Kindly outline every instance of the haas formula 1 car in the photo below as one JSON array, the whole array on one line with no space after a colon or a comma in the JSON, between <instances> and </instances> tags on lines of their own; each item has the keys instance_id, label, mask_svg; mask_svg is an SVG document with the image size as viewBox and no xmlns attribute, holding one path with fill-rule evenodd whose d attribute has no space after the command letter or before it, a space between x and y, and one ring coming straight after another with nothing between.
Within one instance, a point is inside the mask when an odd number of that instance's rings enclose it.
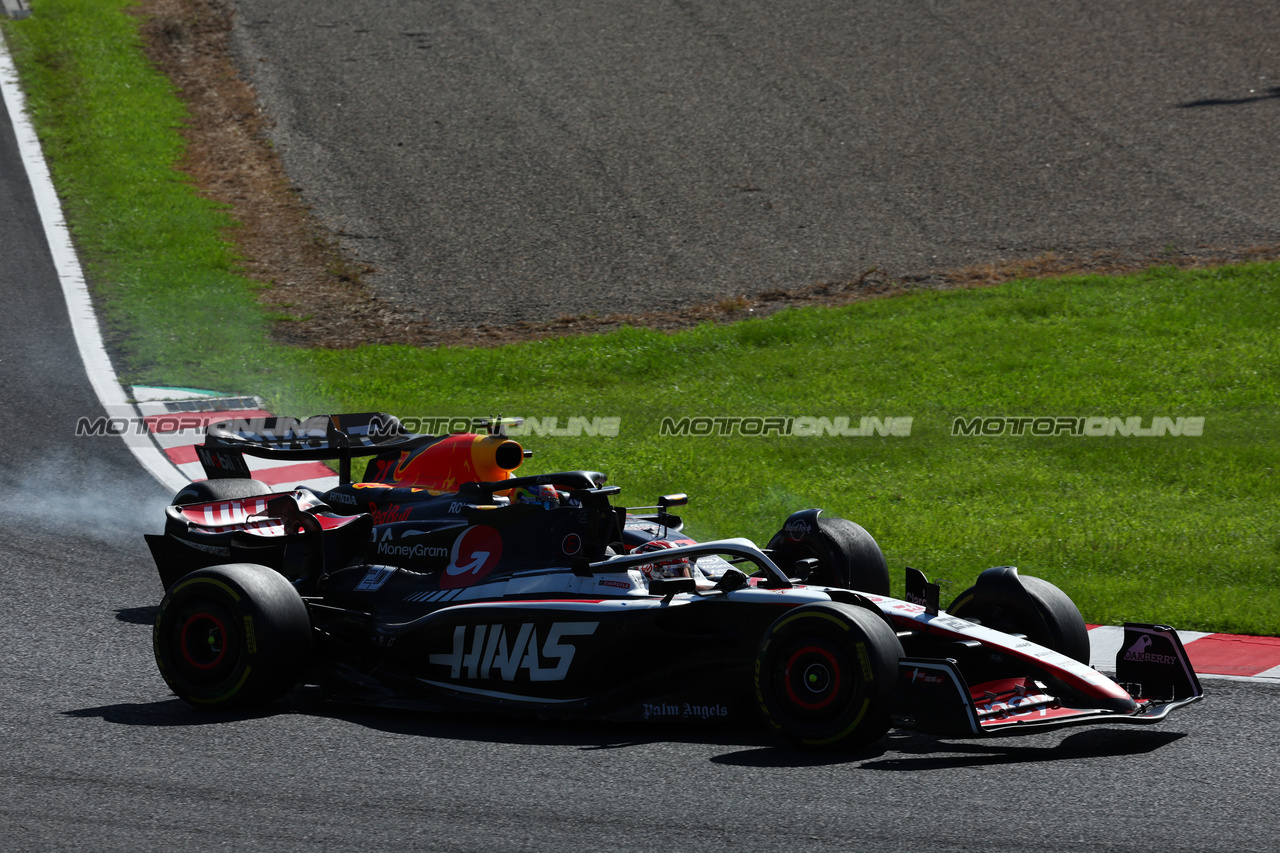
<instances>
[{"instance_id":1,"label":"haas formula 1 car","mask_svg":"<svg viewBox=\"0 0 1280 853\"><path fill-rule=\"evenodd\" d=\"M483 710L542 716L661 721L760 719L796 744L827 748L862 747L897 725L959 738L1014 733L1086 723L1155 723L1203 694L1176 633L1165 625L1127 624L1114 680L1090 668L1086 628L1074 604L1055 586L1006 566L988 569L944 611L938 607L938 587L908 568L905 600L891 598L884 557L860 526L807 509L793 514L763 550L744 538L698 543L681 534L683 495L664 496L655 507L627 510L610 502L619 491L592 470L515 476L527 453L495 419L480 433L431 436L406 433L391 415L362 414L215 424L197 452L210 479L183 488L168 509L164 534L147 537L166 591L154 627L154 652L162 675L175 694L200 707L226 710L271 702L305 679L336 700L433 710ZM304 488L275 493L249 476L244 456L339 460L340 484L322 495ZM363 482L351 482L351 460L371 456Z\"/></svg>"}]
</instances>

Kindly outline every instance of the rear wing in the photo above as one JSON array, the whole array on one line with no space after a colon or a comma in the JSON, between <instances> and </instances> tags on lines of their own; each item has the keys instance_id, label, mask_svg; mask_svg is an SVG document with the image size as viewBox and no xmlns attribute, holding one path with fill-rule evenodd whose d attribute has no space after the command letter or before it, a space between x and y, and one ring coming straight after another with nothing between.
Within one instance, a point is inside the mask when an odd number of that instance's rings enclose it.
<instances>
[{"instance_id":1,"label":"rear wing","mask_svg":"<svg viewBox=\"0 0 1280 853\"><path fill-rule=\"evenodd\" d=\"M223 421L208 426L204 444L196 447L197 456L208 479L250 478L251 474L243 456L301 461L338 460L340 483L351 482L351 458L373 456L389 451L411 450L440 441L442 437L407 432L396 417L385 413L357 413L352 414L320 415L300 420L288 417L248 418Z\"/></svg>"}]
</instances>

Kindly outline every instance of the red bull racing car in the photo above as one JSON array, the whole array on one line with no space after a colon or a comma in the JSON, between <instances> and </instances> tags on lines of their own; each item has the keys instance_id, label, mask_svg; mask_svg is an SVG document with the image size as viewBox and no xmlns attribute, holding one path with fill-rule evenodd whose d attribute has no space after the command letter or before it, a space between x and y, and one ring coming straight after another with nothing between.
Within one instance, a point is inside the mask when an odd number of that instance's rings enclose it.
<instances>
[{"instance_id":1,"label":"red bull racing car","mask_svg":"<svg viewBox=\"0 0 1280 853\"><path fill-rule=\"evenodd\" d=\"M592 470L516 476L528 452L505 434L502 420L482 422L484 431L438 437L406 433L389 414L356 414L215 424L197 453L210 479L183 488L167 510L164 533L146 537L166 591L155 622L154 651L162 675L175 694L200 708L229 709L269 703L302 681L320 685L332 699L389 707L658 721L760 719L799 745L828 748L864 747L896 725L954 737L977 737L1088 723L1155 723L1203 694L1176 633L1166 625L1128 624L1113 680L1090 667L1088 634L1075 605L1055 586L1006 566L987 570L943 612L935 584L908 568L905 599L890 598L887 565L873 538L857 524L810 509L794 513L764 549L743 538L698 543L682 534L683 495L664 495L655 506L629 509L612 504L619 490ZM322 495L304 488L276 493L249 477L245 456L338 460L341 483ZM371 456L363 482L351 482L352 458Z\"/></svg>"}]
</instances>

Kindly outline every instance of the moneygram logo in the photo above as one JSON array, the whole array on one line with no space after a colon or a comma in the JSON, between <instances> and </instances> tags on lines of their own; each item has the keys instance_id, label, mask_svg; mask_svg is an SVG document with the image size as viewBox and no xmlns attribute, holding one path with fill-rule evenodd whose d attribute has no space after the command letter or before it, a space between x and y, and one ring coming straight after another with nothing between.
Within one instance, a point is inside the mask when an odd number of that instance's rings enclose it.
<instances>
[{"instance_id":1,"label":"moneygram logo","mask_svg":"<svg viewBox=\"0 0 1280 853\"><path fill-rule=\"evenodd\" d=\"M432 546L420 544L404 544L383 541L378 543L377 553L383 556L410 559L441 558L449 555L449 550L440 546Z\"/></svg>"}]
</instances>

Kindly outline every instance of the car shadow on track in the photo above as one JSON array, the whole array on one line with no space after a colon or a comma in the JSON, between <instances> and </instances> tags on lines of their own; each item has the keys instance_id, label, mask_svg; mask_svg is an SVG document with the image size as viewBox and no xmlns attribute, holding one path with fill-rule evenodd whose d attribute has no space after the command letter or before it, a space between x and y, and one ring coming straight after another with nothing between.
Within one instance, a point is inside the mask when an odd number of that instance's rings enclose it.
<instances>
[{"instance_id":1,"label":"car shadow on track","mask_svg":"<svg viewBox=\"0 0 1280 853\"><path fill-rule=\"evenodd\" d=\"M161 727L186 727L219 725L248 720L270 718L278 715L281 709L271 708L235 713L210 714L196 709L176 697L166 700L147 703L124 703L63 711L64 716L76 718L99 718L110 723L133 726Z\"/></svg>"},{"instance_id":2,"label":"car shadow on track","mask_svg":"<svg viewBox=\"0 0 1280 853\"><path fill-rule=\"evenodd\" d=\"M1093 729L1072 733L1053 745L1025 741L993 743L989 742L951 742L920 736L892 747L896 753L917 753L912 757L899 756L863 763L862 769L896 771L912 771L946 769L965 767L984 767L1097 758L1109 758L1147 754L1184 738L1185 732L1141 730L1126 727Z\"/></svg>"},{"instance_id":3,"label":"car shadow on track","mask_svg":"<svg viewBox=\"0 0 1280 853\"><path fill-rule=\"evenodd\" d=\"M1052 746L1045 743L1056 736L1052 733L996 744L986 741L950 742L931 735L899 730L893 731L866 750L842 753L809 752L771 744L765 748L729 754L712 759L715 763L766 768L842 764L856 764L860 769L894 771L934 770L967 767L985 767L1066 760L1138 755L1151 752L1187 736L1180 732L1123 729L1096 729L1073 733Z\"/></svg>"},{"instance_id":4,"label":"car shadow on track","mask_svg":"<svg viewBox=\"0 0 1280 853\"><path fill-rule=\"evenodd\" d=\"M560 719L516 718L498 715L435 713L331 706L317 712L391 734L507 744L572 747L584 751L619 750L660 743L702 744L747 747L764 745L770 742L767 732L745 723L733 724L701 722L678 726L663 723Z\"/></svg>"},{"instance_id":5,"label":"car shadow on track","mask_svg":"<svg viewBox=\"0 0 1280 853\"><path fill-rule=\"evenodd\" d=\"M124 623L150 626L154 624L159 610L158 605L116 609L115 618L119 621Z\"/></svg>"},{"instance_id":6,"label":"car shadow on track","mask_svg":"<svg viewBox=\"0 0 1280 853\"><path fill-rule=\"evenodd\" d=\"M127 703L64 711L68 717L97 718L120 725L159 727L215 726L287 715L340 720L393 735L506 744L571 747L586 751L624 749L663 743L679 743L738 749L708 758L714 764L762 768L807 767L850 764L866 770L911 771L996 766L1147 754L1187 736L1182 732L1105 728L1076 732L1057 741L1052 733L1011 742L968 741L954 742L914 732L895 731L866 749L846 752L826 752L802 749L780 743L763 728L741 723L736 725L708 724L676 728L661 724L529 719L360 708L323 702L316 688L301 688L268 708L249 712L215 714L193 708L177 698L148 703Z\"/></svg>"},{"instance_id":7,"label":"car shadow on track","mask_svg":"<svg viewBox=\"0 0 1280 853\"><path fill-rule=\"evenodd\" d=\"M211 712L195 708L176 697L154 702L124 703L63 711L65 717L98 718L120 725L160 727L212 726L288 715L344 721L388 734L496 743L577 747L583 750L623 749L653 743L698 743L745 747L766 746L772 742L767 732L746 723L734 724L699 722L679 727L658 723L626 723L589 720L560 720L467 713L431 712L354 706L324 700L318 687L300 687L268 707L242 712Z\"/></svg>"}]
</instances>

